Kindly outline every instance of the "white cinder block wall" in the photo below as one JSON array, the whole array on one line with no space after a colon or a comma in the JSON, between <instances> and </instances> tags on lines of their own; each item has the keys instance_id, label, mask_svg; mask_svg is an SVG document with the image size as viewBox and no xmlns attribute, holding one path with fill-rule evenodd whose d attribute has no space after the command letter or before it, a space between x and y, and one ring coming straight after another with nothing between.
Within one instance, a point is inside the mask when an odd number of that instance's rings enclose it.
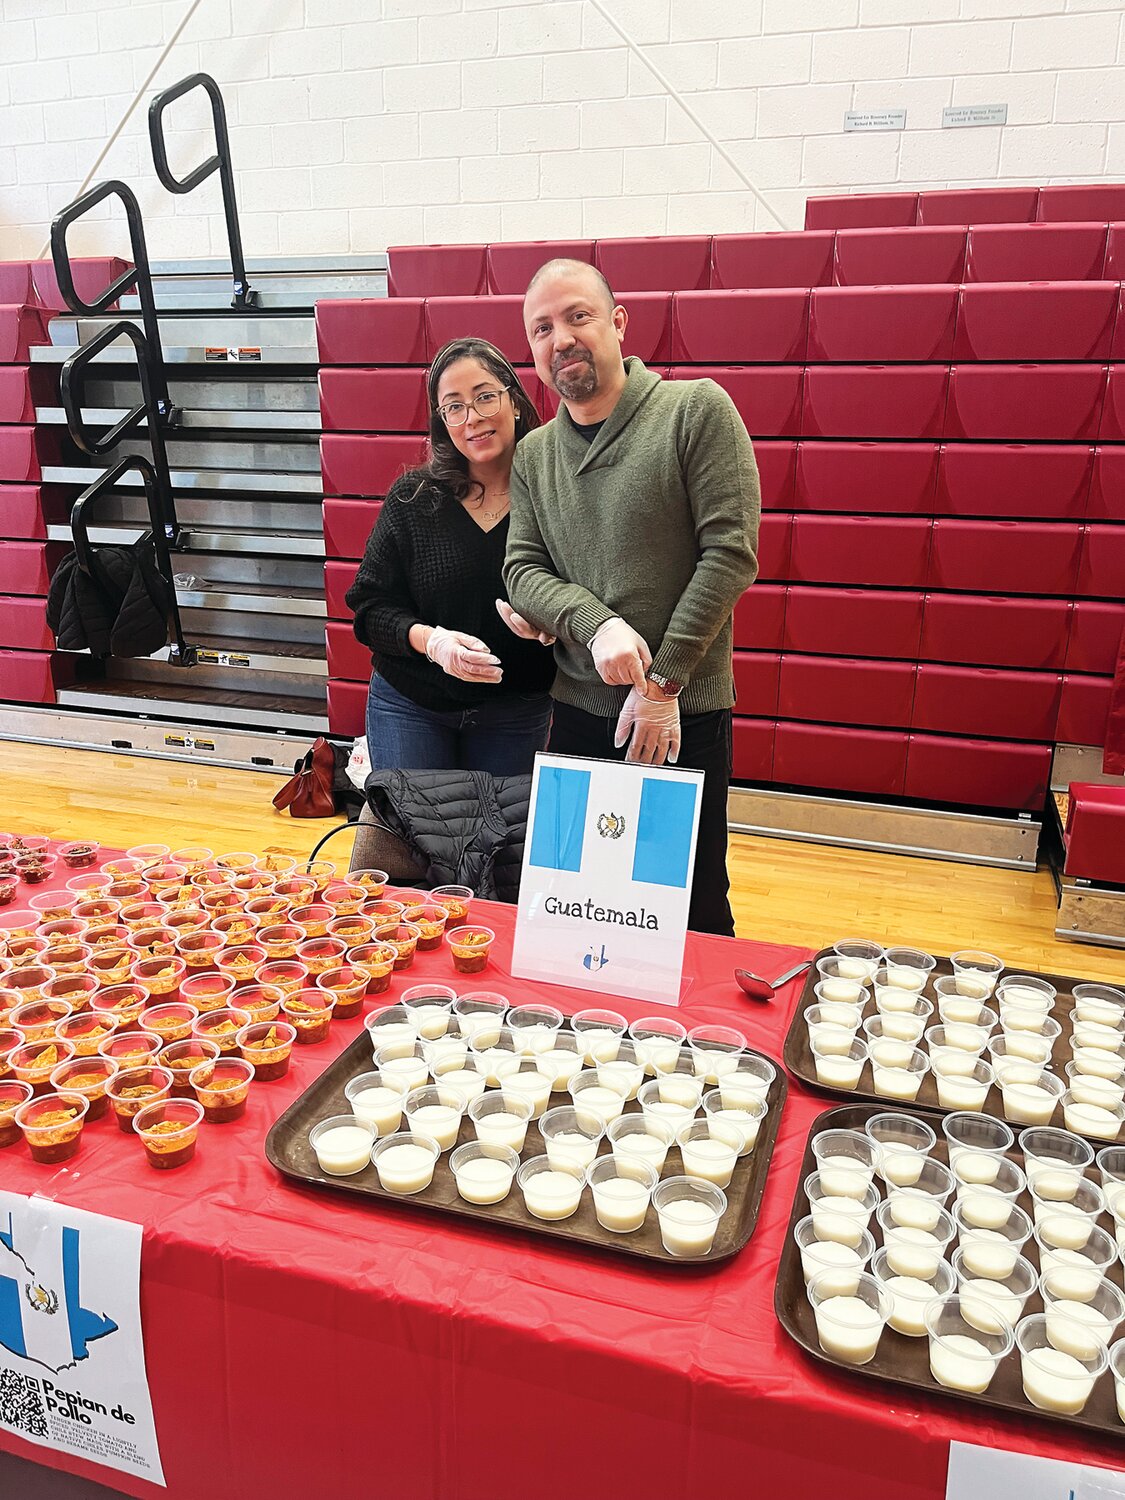
<instances>
[{"instance_id":1,"label":"white cinder block wall","mask_svg":"<svg viewBox=\"0 0 1125 1500\"><path fill-rule=\"evenodd\" d=\"M192 0L115 4L110 0L0 0L0 259L40 254L52 215L88 183L121 176L139 191L153 259L223 253L226 243L216 180L186 198L171 198L156 183L146 137L147 104L154 91L201 67L219 79L228 103L247 255L368 252L399 242L799 228L808 192L1125 179L1125 21L1120 0L526 0ZM168 112L172 165L183 171L207 153L204 100L198 93ZM951 104L1008 104L1005 127L942 131L942 107ZM843 134L844 110L906 107L908 128L902 133ZM76 231L71 249L87 253L125 248L121 227L107 216Z\"/></svg>"}]
</instances>

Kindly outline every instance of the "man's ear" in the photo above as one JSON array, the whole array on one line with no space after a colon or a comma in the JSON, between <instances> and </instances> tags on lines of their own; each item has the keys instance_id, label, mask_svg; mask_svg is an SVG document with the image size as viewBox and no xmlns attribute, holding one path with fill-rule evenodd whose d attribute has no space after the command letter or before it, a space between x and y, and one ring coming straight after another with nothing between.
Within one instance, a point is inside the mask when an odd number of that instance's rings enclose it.
<instances>
[{"instance_id":1,"label":"man's ear","mask_svg":"<svg viewBox=\"0 0 1125 1500\"><path fill-rule=\"evenodd\" d=\"M612 322L617 334L619 342L623 342L628 322L628 313L624 307L617 305L613 309L611 316Z\"/></svg>"}]
</instances>

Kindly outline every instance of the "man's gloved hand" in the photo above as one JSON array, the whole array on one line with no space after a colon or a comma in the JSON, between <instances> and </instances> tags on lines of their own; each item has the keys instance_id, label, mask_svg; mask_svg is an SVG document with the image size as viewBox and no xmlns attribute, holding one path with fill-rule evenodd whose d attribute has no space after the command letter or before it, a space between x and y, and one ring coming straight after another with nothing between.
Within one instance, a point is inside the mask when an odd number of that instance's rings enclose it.
<instances>
[{"instance_id":1,"label":"man's gloved hand","mask_svg":"<svg viewBox=\"0 0 1125 1500\"><path fill-rule=\"evenodd\" d=\"M679 704L678 697L667 697L657 688L649 683L650 697L634 688L630 692L618 720L614 743L617 749L629 743L626 761L654 765L675 764L679 755L681 737Z\"/></svg>"},{"instance_id":2,"label":"man's gloved hand","mask_svg":"<svg viewBox=\"0 0 1125 1500\"><path fill-rule=\"evenodd\" d=\"M503 674L497 657L492 654L486 644L477 638L462 632L448 630L442 627L434 627L426 644L426 657L440 667L446 674L467 682L486 683L500 683Z\"/></svg>"},{"instance_id":3,"label":"man's gloved hand","mask_svg":"<svg viewBox=\"0 0 1125 1500\"><path fill-rule=\"evenodd\" d=\"M645 640L621 618L615 617L604 622L591 639L590 648L595 668L605 684L631 686L639 693L643 693L645 685L645 674L652 663L651 653Z\"/></svg>"},{"instance_id":4,"label":"man's gloved hand","mask_svg":"<svg viewBox=\"0 0 1125 1500\"><path fill-rule=\"evenodd\" d=\"M545 646L552 646L557 638L545 631L540 631L520 615L505 601L498 599L494 602L499 615L512 633L524 639L537 641Z\"/></svg>"}]
</instances>

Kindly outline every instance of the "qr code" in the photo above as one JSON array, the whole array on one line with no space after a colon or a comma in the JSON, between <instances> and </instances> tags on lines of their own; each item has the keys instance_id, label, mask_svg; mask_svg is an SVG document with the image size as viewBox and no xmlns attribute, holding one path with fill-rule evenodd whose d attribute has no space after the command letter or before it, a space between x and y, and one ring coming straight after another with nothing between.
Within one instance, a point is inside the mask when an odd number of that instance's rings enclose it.
<instances>
[{"instance_id":1,"label":"qr code","mask_svg":"<svg viewBox=\"0 0 1125 1500\"><path fill-rule=\"evenodd\" d=\"M48 1432L45 1407L38 1382L32 1377L26 1377L8 1368L2 1368L0 1372L0 1422L31 1437L46 1438Z\"/></svg>"}]
</instances>

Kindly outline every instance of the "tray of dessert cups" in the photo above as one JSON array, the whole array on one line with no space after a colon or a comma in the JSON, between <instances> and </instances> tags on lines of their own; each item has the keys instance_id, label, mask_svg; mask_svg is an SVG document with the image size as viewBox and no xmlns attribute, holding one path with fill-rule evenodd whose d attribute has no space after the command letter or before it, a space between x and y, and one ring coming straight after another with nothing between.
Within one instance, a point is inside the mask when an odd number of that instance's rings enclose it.
<instances>
[{"instance_id":1,"label":"tray of dessert cups","mask_svg":"<svg viewBox=\"0 0 1125 1500\"><path fill-rule=\"evenodd\" d=\"M1125 989L1056 974L1021 972L1006 967L1001 957L968 949L943 958L908 947L887 948L863 939L845 939L817 954L787 1033L783 1056L788 1069L810 1087L832 1095L897 1107L985 1111L1017 1127L1055 1125L1104 1143L1125 1139Z\"/></svg>"},{"instance_id":2,"label":"tray of dessert cups","mask_svg":"<svg viewBox=\"0 0 1125 1500\"><path fill-rule=\"evenodd\" d=\"M653 1016L628 1025L618 1013L590 1009L568 1018L549 1006L508 1006L502 997L458 997L440 987L367 1016L364 1031L277 1121L266 1140L266 1156L281 1173L297 1183L344 1192L356 1199L410 1205L504 1230L512 1229L678 1267L715 1265L740 1251L754 1233L787 1088L783 1071L732 1028L701 1026L689 1032L675 1020Z\"/></svg>"},{"instance_id":3,"label":"tray of dessert cups","mask_svg":"<svg viewBox=\"0 0 1125 1500\"><path fill-rule=\"evenodd\" d=\"M1120 1245L1125 1242L1125 1146L1095 1146L1075 1134L1051 1127L1013 1128L984 1114L891 1111L865 1103L832 1108L817 1119L810 1134L775 1285L775 1313L788 1334L813 1357L840 1370L1008 1412L1072 1425L1120 1439L1125 1429L1125 1312Z\"/></svg>"}]
</instances>

